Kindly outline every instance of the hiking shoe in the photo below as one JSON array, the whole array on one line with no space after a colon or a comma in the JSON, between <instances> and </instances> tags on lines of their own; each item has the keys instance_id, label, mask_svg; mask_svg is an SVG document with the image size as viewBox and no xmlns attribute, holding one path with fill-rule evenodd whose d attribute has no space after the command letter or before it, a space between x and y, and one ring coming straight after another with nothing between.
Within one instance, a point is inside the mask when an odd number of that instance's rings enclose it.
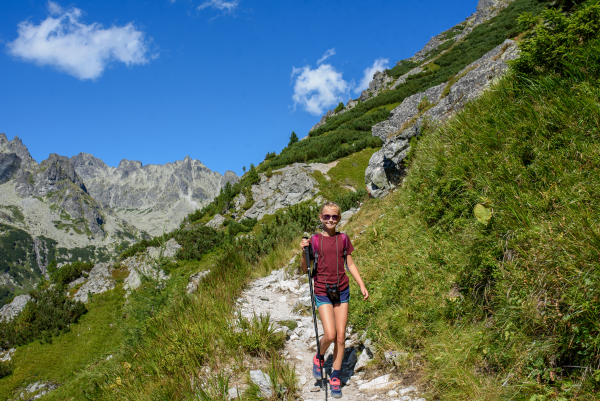
<instances>
[{"instance_id":1,"label":"hiking shoe","mask_svg":"<svg viewBox=\"0 0 600 401\"><path fill-rule=\"evenodd\" d=\"M339 379L340 378L334 377L329 381L330 385L330 390L333 398L341 398L342 396L341 383Z\"/></svg>"},{"instance_id":2,"label":"hiking shoe","mask_svg":"<svg viewBox=\"0 0 600 401\"><path fill-rule=\"evenodd\" d=\"M322 360L321 362L320 362L316 355L316 353L313 359L313 368L312 370L314 379L316 380L320 380L322 379L321 372L321 367L323 364Z\"/></svg>"}]
</instances>

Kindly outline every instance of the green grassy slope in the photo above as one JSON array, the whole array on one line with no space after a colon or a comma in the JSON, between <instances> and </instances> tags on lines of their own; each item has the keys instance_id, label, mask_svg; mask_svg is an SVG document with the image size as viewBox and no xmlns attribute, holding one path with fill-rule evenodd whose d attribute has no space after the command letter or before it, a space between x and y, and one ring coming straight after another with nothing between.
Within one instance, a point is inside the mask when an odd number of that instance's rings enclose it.
<instances>
[{"instance_id":1,"label":"green grassy slope","mask_svg":"<svg viewBox=\"0 0 600 401\"><path fill-rule=\"evenodd\" d=\"M355 245L358 264L365 271L365 280L372 293L371 303L354 303L350 318L357 327L369 329L384 347L406 352L401 369L419 368L423 384L430 385L429 397L444 399L521 399L536 400L559 399L596 399L600 383L600 327L597 320L600 307L600 221L596 212L600 206L600 41L581 36L566 47L566 57L551 65L538 65L529 76L510 76L466 108L446 125L424 135L413 144L408 177L402 188L385 200L374 202L349 226L355 233L384 213ZM594 4L584 20L596 37L600 18L588 18L600 14L600 6ZM532 38L540 43L536 51L546 51L543 31ZM477 218L474 207L488 210ZM556 29L551 35L565 35L565 30Z\"/></svg>"}]
</instances>

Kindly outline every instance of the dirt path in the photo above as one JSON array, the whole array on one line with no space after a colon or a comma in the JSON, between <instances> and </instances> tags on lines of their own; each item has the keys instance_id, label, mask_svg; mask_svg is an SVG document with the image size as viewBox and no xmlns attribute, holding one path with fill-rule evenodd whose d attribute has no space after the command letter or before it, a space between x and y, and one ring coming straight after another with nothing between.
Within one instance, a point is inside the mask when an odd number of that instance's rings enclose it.
<instances>
[{"instance_id":1,"label":"dirt path","mask_svg":"<svg viewBox=\"0 0 600 401\"><path fill-rule=\"evenodd\" d=\"M254 314L269 314L274 322L296 322L297 326L294 330L282 329L288 332L283 355L290 363L294 364L301 389L299 397L303 400L325 400L325 395L312 376L312 359L316 351L315 333L312 317L293 312L300 303L310 307L310 300L308 283L303 284L300 275L290 277L286 272L286 267L275 271L269 276L253 281L237 302L243 316L250 317ZM370 381L362 380L364 372L354 372L357 359L357 355L362 349L358 334L348 331L341 379L342 383L343 400L391 400L406 401L413 400L426 401L418 396L415 387L406 387L394 379L394 375L387 375ZM331 368L332 360L332 345L326 354L326 370ZM323 330L319 321L319 334L322 335ZM329 392L329 400L333 399Z\"/></svg>"}]
</instances>

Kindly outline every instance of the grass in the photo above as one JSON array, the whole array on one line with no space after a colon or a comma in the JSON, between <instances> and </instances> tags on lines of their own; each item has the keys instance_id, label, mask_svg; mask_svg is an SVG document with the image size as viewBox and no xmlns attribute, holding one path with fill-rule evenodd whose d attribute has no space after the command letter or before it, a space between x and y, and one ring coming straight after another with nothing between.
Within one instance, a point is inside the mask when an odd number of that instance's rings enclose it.
<instances>
[{"instance_id":1,"label":"grass","mask_svg":"<svg viewBox=\"0 0 600 401\"><path fill-rule=\"evenodd\" d=\"M233 254L221 255L213 254L211 263L208 256L201 262L186 262L170 269L172 273L185 266L190 267L199 263L211 268L211 273L202 281L196 294L189 296L174 287L161 296L165 303L158 313L151 313L135 330L131 330L122 353L117 358L118 362L108 371L94 373L95 384L86 396L96 399L192 399L205 392L207 396L219 399L227 389L221 375L224 369L228 370L229 384L242 384L247 382L246 374L249 368L262 367L266 372L273 363L279 379L285 386L287 396L295 391L295 382L292 373L282 360L277 351L283 344L283 334L274 332L274 327L268 317L257 317L247 320L235 315L232 308L243 287L250 279L266 273L286 263L294 252L288 245L281 244L255 264L250 264ZM133 301L133 308L148 309L147 295ZM152 292L152 283L144 290ZM187 278L187 273L179 276L182 280Z\"/></svg>"},{"instance_id":2,"label":"grass","mask_svg":"<svg viewBox=\"0 0 600 401\"><path fill-rule=\"evenodd\" d=\"M356 189L365 187L364 179L365 175L364 173L369 163L370 157L379 149L368 148L341 159L340 158L336 166L329 170L328 174L334 182L336 182L342 185L351 186Z\"/></svg>"},{"instance_id":3,"label":"grass","mask_svg":"<svg viewBox=\"0 0 600 401\"><path fill-rule=\"evenodd\" d=\"M69 383L49 395L46 399L68 400L74 398L78 400L81 393L80 387L86 382L86 377L90 369L98 369L106 364L106 359L108 355L118 352L122 337L119 327L122 321L121 311L123 302L123 290L113 290L94 297L94 301L88 305L89 312L81 317L78 323L72 326L70 331L53 340L51 344L36 342L18 348L13 359L15 368L11 375L0 380L0 399L8 399L13 397L13 392L35 381L49 381L60 384Z\"/></svg>"},{"instance_id":4,"label":"grass","mask_svg":"<svg viewBox=\"0 0 600 401\"><path fill-rule=\"evenodd\" d=\"M580 64L563 76L548 75L529 80L508 76L445 125L431 130L413 142L408 177L402 188L383 200L368 203L346 228L351 238L365 230L355 242L354 255L371 295L370 301L351 304L350 321L357 328L367 329L381 344L381 348L407 352L409 356L402 369L420 371L422 386L428 387L427 399L522 399L541 400L560 399L597 400L600 327L598 326L600 266L598 257L600 222L592 211L599 209L600 190L600 92L596 61L599 45L588 50L588 65ZM489 203L494 211L487 226L477 221L473 212L476 204Z\"/></svg>"}]
</instances>

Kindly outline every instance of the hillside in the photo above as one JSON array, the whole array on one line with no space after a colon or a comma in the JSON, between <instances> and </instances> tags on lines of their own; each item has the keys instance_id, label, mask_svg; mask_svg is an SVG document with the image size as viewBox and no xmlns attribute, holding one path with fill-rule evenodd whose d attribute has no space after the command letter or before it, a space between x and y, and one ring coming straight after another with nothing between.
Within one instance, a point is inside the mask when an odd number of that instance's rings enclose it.
<instances>
[{"instance_id":1,"label":"hillside","mask_svg":"<svg viewBox=\"0 0 600 401\"><path fill-rule=\"evenodd\" d=\"M43 399L250 399L323 399L323 392L315 392L304 368L310 364L311 324L306 315L306 278L299 274L298 242L303 233L317 231L316 210L325 200L337 200L344 210L343 228L357 249L353 253L372 298L361 303L358 288L351 286L350 321L344 367L346 399L461 400L599 400L598 294L600 225L597 215L600 183L600 5L597 1L552 3L530 0L498 1L480 0L476 14L434 38L411 59L400 61L394 69L377 73L368 92L327 114L305 139L291 143L278 154L273 152L234 183L226 183L214 200L188 215L180 228L129 247L115 263L54 265L48 281L39 286L21 312L0 324L2 345L12 362L0 364L0 397L21 399L45 393ZM57 319L41 319L41 310L56 314Z\"/></svg>"}]
</instances>

